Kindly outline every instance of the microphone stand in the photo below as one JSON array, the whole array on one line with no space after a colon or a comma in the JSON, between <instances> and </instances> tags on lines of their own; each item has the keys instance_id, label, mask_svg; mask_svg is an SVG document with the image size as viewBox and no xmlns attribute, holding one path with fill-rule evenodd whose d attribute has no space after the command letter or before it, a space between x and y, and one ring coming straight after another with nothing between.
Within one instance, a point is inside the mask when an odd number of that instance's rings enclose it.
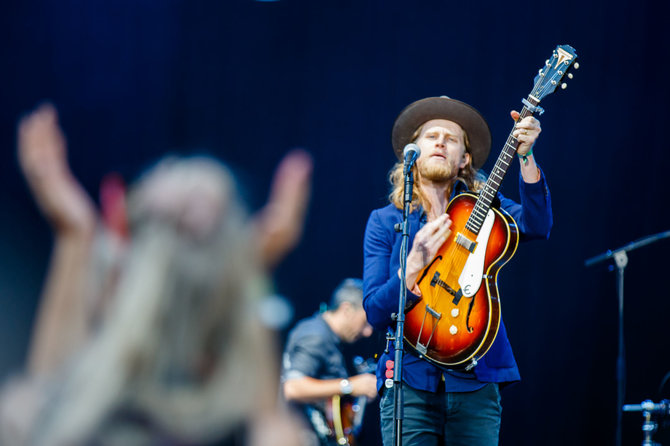
<instances>
[{"instance_id":1,"label":"microphone stand","mask_svg":"<svg viewBox=\"0 0 670 446\"><path fill-rule=\"evenodd\" d=\"M409 217L413 191L413 187L414 179L412 169L413 162L407 163L404 169L404 187L402 232L402 236L400 252L400 287L398 311L396 315L396 325L393 385L395 389L394 396L394 437L396 446L402 446L402 423L404 416L403 411L404 401L402 377L402 370L404 334L405 310L407 297L406 276L406 267L409 239ZM396 231L400 230L396 225Z\"/></svg>"},{"instance_id":2,"label":"microphone stand","mask_svg":"<svg viewBox=\"0 0 670 446\"><path fill-rule=\"evenodd\" d=\"M663 400L659 403L654 403L650 400L646 400L639 404L628 404L623 406L623 411L628 412L642 412L644 420L642 426L643 439L642 446L662 446L661 443L654 442L652 438L658 427L658 422L652 417L655 415L662 417L670 416L670 400Z\"/></svg>"},{"instance_id":3,"label":"microphone stand","mask_svg":"<svg viewBox=\"0 0 670 446\"><path fill-rule=\"evenodd\" d=\"M585 268L601 262L614 258L617 269L618 314L618 346L617 369L617 401L616 446L621 446L622 434L622 412L625 389L625 360L624 337L624 271L628 261L627 252L669 237L670 237L670 231L666 231L657 234L651 235L629 243L615 250L608 250L604 253L593 257L585 261Z\"/></svg>"}]
</instances>

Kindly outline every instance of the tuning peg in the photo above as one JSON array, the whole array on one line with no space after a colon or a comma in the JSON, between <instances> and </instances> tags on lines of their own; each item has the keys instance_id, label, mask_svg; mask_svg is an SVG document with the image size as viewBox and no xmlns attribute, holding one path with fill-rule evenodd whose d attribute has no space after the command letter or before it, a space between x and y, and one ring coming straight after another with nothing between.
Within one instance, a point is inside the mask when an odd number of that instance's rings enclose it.
<instances>
[{"instance_id":1,"label":"tuning peg","mask_svg":"<svg viewBox=\"0 0 670 446\"><path fill-rule=\"evenodd\" d=\"M574 66L574 69L579 69L579 63L577 62L575 62L573 66Z\"/></svg>"},{"instance_id":2,"label":"tuning peg","mask_svg":"<svg viewBox=\"0 0 670 446\"><path fill-rule=\"evenodd\" d=\"M561 85L561 89L565 90L567 87L567 83L562 83Z\"/></svg>"},{"instance_id":3,"label":"tuning peg","mask_svg":"<svg viewBox=\"0 0 670 446\"><path fill-rule=\"evenodd\" d=\"M551 64L549 59L548 58L545 62L546 67L547 66L550 66Z\"/></svg>"},{"instance_id":4,"label":"tuning peg","mask_svg":"<svg viewBox=\"0 0 670 446\"><path fill-rule=\"evenodd\" d=\"M573 77L574 77L572 73L568 73L567 76L569 79L573 79Z\"/></svg>"}]
</instances>

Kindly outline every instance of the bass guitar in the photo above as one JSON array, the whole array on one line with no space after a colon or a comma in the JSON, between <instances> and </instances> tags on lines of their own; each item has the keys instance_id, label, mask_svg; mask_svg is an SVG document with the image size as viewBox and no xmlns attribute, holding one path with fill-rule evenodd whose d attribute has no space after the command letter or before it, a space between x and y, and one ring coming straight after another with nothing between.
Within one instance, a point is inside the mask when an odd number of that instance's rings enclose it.
<instances>
[{"instance_id":1,"label":"bass guitar","mask_svg":"<svg viewBox=\"0 0 670 446\"><path fill-rule=\"evenodd\" d=\"M508 168L515 156L519 143L511 132L485 184L477 195L468 193L458 195L449 204L446 211L452 220L452 235L443 245L432 262L421 273L417 282L423 297L406 311L405 340L419 355L440 366L456 369L472 369L491 346L498 332L500 321L500 302L497 283L498 272L515 253L518 243L517 224L507 212L494 206L497 193ZM571 67L578 68L576 51L568 45L559 45L535 77L532 92L524 99L520 119L544 112L539 104L542 99L554 92L560 84L565 89L564 77L572 78L568 71Z\"/></svg>"}]
</instances>

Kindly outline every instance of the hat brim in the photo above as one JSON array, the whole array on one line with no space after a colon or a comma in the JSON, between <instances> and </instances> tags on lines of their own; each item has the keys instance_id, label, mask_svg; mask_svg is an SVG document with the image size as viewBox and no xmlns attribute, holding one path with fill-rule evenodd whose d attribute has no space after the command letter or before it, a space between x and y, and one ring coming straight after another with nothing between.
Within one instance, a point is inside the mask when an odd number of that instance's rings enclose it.
<instances>
[{"instance_id":1,"label":"hat brim","mask_svg":"<svg viewBox=\"0 0 670 446\"><path fill-rule=\"evenodd\" d=\"M398 159L402 159L404 147L412 141L412 137L417 129L426 122L435 119L443 119L455 122L464 129L468 137L473 168L479 169L485 162L489 154L491 146L491 132L486 121L478 111L469 105L457 100L445 97L429 97L414 102L407 106L397 117L392 130L392 145Z\"/></svg>"}]
</instances>

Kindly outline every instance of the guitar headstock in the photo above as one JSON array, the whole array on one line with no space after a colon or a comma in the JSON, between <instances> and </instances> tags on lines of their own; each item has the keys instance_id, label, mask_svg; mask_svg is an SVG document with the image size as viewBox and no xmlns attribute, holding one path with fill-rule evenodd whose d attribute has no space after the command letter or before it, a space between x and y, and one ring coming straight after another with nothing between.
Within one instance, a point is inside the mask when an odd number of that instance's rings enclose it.
<instances>
[{"instance_id":1,"label":"guitar headstock","mask_svg":"<svg viewBox=\"0 0 670 446\"><path fill-rule=\"evenodd\" d=\"M534 78L535 85L531 94L538 102L548 95L554 92L559 85L564 89L568 86L563 80L566 77L571 80L573 76L569 71L573 68L578 69L580 65L576 62L577 56L575 49L568 45L559 45L553 52L552 57L546 60L545 65L540 69L538 75Z\"/></svg>"}]
</instances>

